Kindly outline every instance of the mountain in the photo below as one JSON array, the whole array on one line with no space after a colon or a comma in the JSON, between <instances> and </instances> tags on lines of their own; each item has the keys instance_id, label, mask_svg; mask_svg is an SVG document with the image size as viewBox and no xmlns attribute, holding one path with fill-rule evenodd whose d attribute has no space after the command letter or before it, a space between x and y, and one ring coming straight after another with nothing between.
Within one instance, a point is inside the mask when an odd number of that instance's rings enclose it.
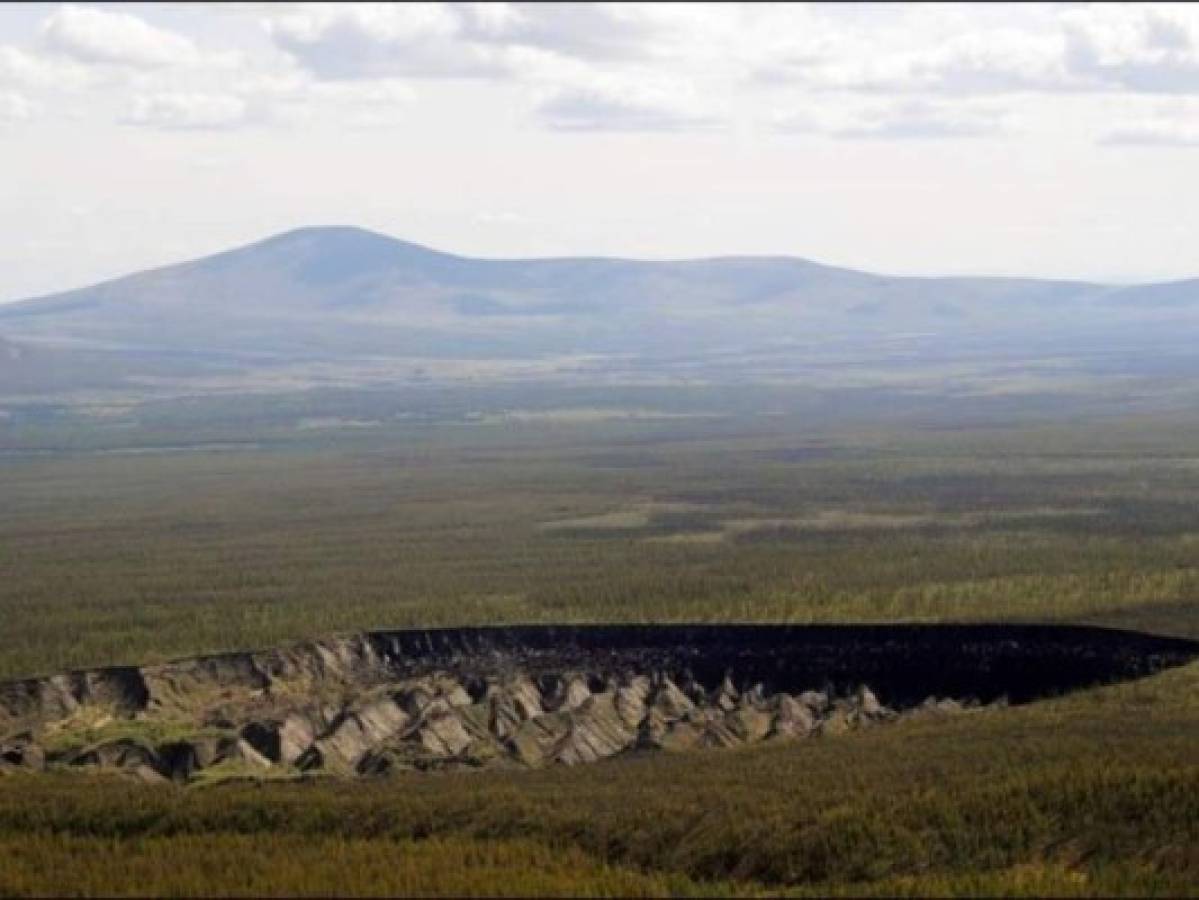
<instances>
[{"instance_id":1,"label":"mountain","mask_svg":"<svg viewBox=\"0 0 1199 900\"><path fill-rule=\"evenodd\" d=\"M903 335L923 335L943 348L977 344L1102 342L1110 336L1194 328L1199 321L1199 280L1133 287L1020 278L896 277L871 274L787 257L727 257L666 262L595 258L488 260L452 255L357 228L303 228L209 257L139 273L81 289L0 306L0 338L136 354L189 354L192 358L329 359L380 356L527 358L555 354L682 354L755 347L886 341Z\"/></svg>"}]
</instances>

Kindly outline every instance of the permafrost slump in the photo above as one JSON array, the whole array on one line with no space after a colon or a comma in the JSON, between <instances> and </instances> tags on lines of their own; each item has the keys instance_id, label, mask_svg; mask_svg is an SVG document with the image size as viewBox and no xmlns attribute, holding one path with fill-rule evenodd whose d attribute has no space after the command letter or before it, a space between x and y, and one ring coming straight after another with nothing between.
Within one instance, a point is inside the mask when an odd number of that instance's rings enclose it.
<instances>
[{"instance_id":1,"label":"permafrost slump","mask_svg":"<svg viewBox=\"0 0 1199 900\"><path fill-rule=\"evenodd\" d=\"M570 765L594 761L634 749L685 749L815 737L890 723L907 717L947 715L994 704L1019 703L1092 685L1139 677L1199 656L1195 642L1097 628L981 625L977 626L537 626L381 632L304 643L262 652L225 654L148 667L116 667L0 683L0 771L69 766L185 780L204 774L323 772L348 775L455 767Z\"/></svg>"}]
</instances>

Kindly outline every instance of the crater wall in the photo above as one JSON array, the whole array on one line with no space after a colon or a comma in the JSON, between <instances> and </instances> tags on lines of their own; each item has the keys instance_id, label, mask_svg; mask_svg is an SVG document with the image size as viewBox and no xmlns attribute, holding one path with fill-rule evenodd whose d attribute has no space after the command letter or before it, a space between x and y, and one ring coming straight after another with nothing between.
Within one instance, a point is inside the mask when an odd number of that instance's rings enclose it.
<instances>
[{"instance_id":1,"label":"crater wall","mask_svg":"<svg viewBox=\"0 0 1199 900\"><path fill-rule=\"evenodd\" d=\"M219 654L146 667L113 667L0 683L0 771L67 766L183 780L214 773L301 773L315 770L344 775L381 774L398 770L590 762L631 750L678 750L814 737L882 725L913 716L956 714L1139 677L1199 657L1199 643L1101 628L1040 625L620 625L572 625L385 631L311 641L258 652Z\"/></svg>"}]
</instances>

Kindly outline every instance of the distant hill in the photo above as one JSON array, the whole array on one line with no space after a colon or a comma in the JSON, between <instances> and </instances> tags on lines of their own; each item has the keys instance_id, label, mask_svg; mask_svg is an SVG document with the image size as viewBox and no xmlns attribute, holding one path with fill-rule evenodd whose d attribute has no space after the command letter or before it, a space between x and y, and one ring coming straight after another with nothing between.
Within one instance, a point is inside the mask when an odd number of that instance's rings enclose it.
<instances>
[{"instance_id":1,"label":"distant hill","mask_svg":"<svg viewBox=\"0 0 1199 900\"><path fill-rule=\"evenodd\" d=\"M0 306L0 335L14 341L51 341L126 352L311 359L384 355L528 358L546 354L594 353L683 354L698 350L883 339L896 335L923 334L945 343L1096 340L1137 329L1192 328L1199 322L1199 280L1123 288L1089 283L1015 278L891 277L838 268L790 257L727 257L669 262L592 258L489 260L454 256L359 228L303 228L209 257L143 272L81 289Z\"/></svg>"}]
</instances>

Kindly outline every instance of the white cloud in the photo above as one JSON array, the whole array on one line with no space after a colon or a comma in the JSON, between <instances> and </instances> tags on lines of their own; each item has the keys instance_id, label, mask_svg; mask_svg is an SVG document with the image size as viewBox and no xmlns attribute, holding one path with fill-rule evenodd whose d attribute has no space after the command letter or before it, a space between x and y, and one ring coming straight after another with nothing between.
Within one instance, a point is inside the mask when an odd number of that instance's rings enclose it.
<instances>
[{"instance_id":1,"label":"white cloud","mask_svg":"<svg viewBox=\"0 0 1199 900\"><path fill-rule=\"evenodd\" d=\"M193 63L199 60L200 54L194 42L179 34L154 26L131 14L66 4L54 11L42 25L41 35L44 46L52 51L85 63L127 66L135 68L154 68Z\"/></svg>"},{"instance_id":2,"label":"white cloud","mask_svg":"<svg viewBox=\"0 0 1199 900\"><path fill-rule=\"evenodd\" d=\"M599 3L581 4L469 3L343 4L316 3L288 7L262 20L272 41L306 68L323 78L367 78L385 75L424 77L500 77L517 75L521 50L538 50L587 61L637 60L657 56L685 38L689 13L676 7L669 12L656 5Z\"/></svg>"},{"instance_id":3,"label":"white cloud","mask_svg":"<svg viewBox=\"0 0 1199 900\"><path fill-rule=\"evenodd\" d=\"M573 86L551 92L536 105L534 114L543 124L556 131L709 131L721 127L721 118L706 104L700 101L690 86L684 83L650 83L612 79L595 79L589 84Z\"/></svg>"},{"instance_id":4,"label":"white cloud","mask_svg":"<svg viewBox=\"0 0 1199 900\"><path fill-rule=\"evenodd\" d=\"M896 21L860 32L830 27L798 48L764 46L752 75L757 82L805 85L811 88L868 92L933 93L972 95L1029 92L1076 92L1199 93L1199 11L1187 5L1114 3L1071 7L1061 10L1037 6L1025 18L1012 9L998 25L979 12L966 16L951 6L908 6Z\"/></svg>"},{"instance_id":5,"label":"white cloud","mask_svg":"<svg viewBox=\"0 0 1199 900\"><path fill-rule=\"evenodd\" d=\"M417 95L407 83L393 79L360 82L322 82L297 84L288 92L278 97L273 114L294 123L303 123L324 118L340 121L347 127L364 129L388 127L402 122L409 106Z\"/></svg>"},{"instance_id":6,"label":"white cloud","mask_svg":"<svg viewBox=\"0 0 1199 900\"><path fill-rule=\"evenodd\" d=\"M337 122L341 127L360 128L385 127L399 123L415 96L413 88L398 80L376 80L360 82L317 82L300 72L283 75L248 75L232 80L228 91L164 91L140 93L134 96L121 121L125 124L172 130L189 129L230 129L249 126L305 126L322 122Z\"/></svg>"},{"instance_id":7,"label":"white cloud","mask_svg":"<svg viewBox=\"0 0 1199 900\"><path fill-rule=\"evenodd\" d=\"M31 121L36 116L37 106L25 96L17 92L4 90L0 92L0 124L7 124Z\"/></svg>"},{"instance_id":8,"label":"white cloud","mask_svg":"<svg viewBox=\"0 0 1199 900\"><path fill-rule=\"evenodd\" d=\"M231 128L246 124L251 119L251 106L245 99L231 94L195 93L159 93L150 95L139 95L134 98L126 115L122 120L124 124L174 130L219 129Z\"/></svg>"},{"instance_id":9,"label":"white cloud","mask_svg":"<svg viewBox=\"0 0 1199 900\"><path fill-rule=\"evenodd\" d=\"M776 111L769 121L773 130L782 134L818 134L847 139L925 139L979 137L1000 134L1008 129L1010 114L1003 108L988 103L905 100L897 103L883 105L857 102L801 106Z\"/></svg>"},{"instance_id":10,"label":"white cloud","mask_svg":"<svg viewBox=\"0 0 1199 900\"><path fill-rule=\"evenodd\" d=\"M919 101L912 101L868 111L859 116L855 122L834 132L837 137L863 139L924 139L978 137L999 134L1006 130L1007 112L1001 109L987 106L957 105Z\"/></svg>"},{"instance_id":11,"label":"white cloud","mask_svg":"<svg viewBox=\"0 0 1199 900\"><path fill-rule=\"evenodd\" d=\"M14 84L33 89L72 90L84 87L94 81L88 68L66 59L53 59L13 46L0 46L0 83Z\"/></svg>"},{"instance_id":12,"label":"white cloud","mask_svg":"<svg viewBox=\"0 0 1199 900\"><path fill-rule=\"evenodd\" d=\"M391 106L410 103L417 95L412 87L405 82L394 79L382 79L359 84L340 82L313 83L305 91L306 95L315 99L339 104L381 106Z\"/></svg>"},{"instance_id":13,"label":"white cloud","mask_svg":"<svg viewBox=\"0 0 1199 900\"><path fill-rule=\"evenodd\" d=\"M461 17L461 32L470 39L538 48L586 60L611 60L644 58L672 43L685 31L688 14L686 7L677 5L669 12L656 4L614 3L521 3L497 5L503 12L497 16L487 4L469 4L457 7Z\"/></svg>"},{"instance_id":14,"label":"white cloud","mask_svg":"<svg viewBox=\"0 0 1199 900\"><path fill-rule=\"evenodd\" d=\"M501 52L488 44L470 40L469 18L459 9L439 3L376 4L346 4L308 4L263 22L275 44L316 75L327 79L368 78L402 75L422 77L497 76L506 71ZM478 16L483 35L488 27L498 27L499 17Z\"/></svg>"},{"instance_id":15,"label":"white cloud","mask_svg":"<svg viewBox=\"0 0 1199 900\"><path fill-rule=\"evenodd\" d=\"M1115 129L1100 138L1100 143L1106 145L1149 146L1166 147L1199 147L1199 127L1177 123L1155 122Z\"/></svg>"},{"instance_id":16,"label":"white cloud","mask_svg":"<svg viewBox=\"0 0 1199 900\"><path fill-rule=\"evenodd\" d=\"M997 30L992 32L963 34L937 45L906 53L866 52L846 60L826 63L812 70L812 80L816 86L874 92L915 92L969 94L986 94L1043 89L1062 89L1070 79L1063 64L1064 42L1056 35L1032 35L1011 30Z\"/></svg>"},{"instance_id":17,"label":"white cloud","mask_svg":"<svg viewBox=\"0 0 1199 900\"><path fill-rule=\"evenodd\" d=\"M361 113L368 111L381 114L406 107L417 97L416 91L405 81L393 78L345 81L321 81L301 69L279 73L248 73L237 78L232 83L239 94L252 98L282 121L297 122L306 121L322 115L338 119L348 113Z\"/></svg>"},{"instance_id":18,"label":"white cloud","mask_svg":"<svg viewBox=\"0 0 1199 900\"><path fill-rule=\"evenodd\" d=\"M1190 6L1168 5L1102 4L1084 9L1066 11L1061 18L1067 39L1067 60L1072 72L1109 88L1148 93L1199 93L1199 12Z\"/></svg>"},{"instance_id":19,"label":"white cloud","mask_svg":"<svg viewBox=\"0 0 1199 900\"><path fill-rule=\"evenodd\" d=\"M773 123L776 131L816 131L848 137L958 137L997 134L1006 128L1002 111L945 102L959 98L1186 90L1196 48L1195 14L1177 7L970 9L957 6L883 7L868 12L837 6L594 4L317 4L288 7L265 21L271 39L319 82L389 78L477 78L487 82L514 81L536 87L534 118L554 131L698 131L719 128L723 119L707 99L739 91L760 91L768 84L794 91L796 102L828 94L844 97L897 94L912 98L908 103L863 110L835 122L807 120L794 108Z\"/></svg>"},{"instance_id":20,"label":"white cloud","mask_svg":"<svg viewBox=\"0 0 1199 900\"><path fill-rule=\"evenodd\" d=\"M1114 146L1177 147L1199 147L1199 105L1194 101L1181 101L1158 108L1149 114L1129 117L1128 121L1110 129L1100 137L1099 144Z\"/></svg>"},{"instance_id":21,"label":"white cloud","mask_svg":"<svg viewBox=\"0 0 1199 900\"><path fill-rule=\"evenodd\" d=\"M192 38L160 27L129 13L67 4L58 8L42 22L37 52L0 45L0 81L49 89L68 86L94 88L93 96L125 93L120 124L173 130L232 129L246 126L293 125L332 122L344 127L380 127L400 122L400 111L415 97L412 89L394 78L377 77L350 82L324 80L294 63L284 53L228 49L202 50ZM337 11L303 7L291 17L332 14Z\"/></svg>"},{"instance_id":22,"label":"white cloud","mask_svg":"<svg viewBox=\"0 0 1199 900\"><path fill-rule=\"evenodd\" d=\"M784 110L775 110L771 115L769 121L769 128L778 134L817 134L832 130L825 115L819 110L808 108L792 108Z\"/></svg>"},{"instance_id":23,"label":"white cloud","mask_svg":"<svg viewBox=\"0 0 1199 900\"><path fill-rule=\"evenodd\" d=\"M1067 75L1063 59L1065 40L1055 19L1043 23L1044 11L1011 10L1004 16L995 15L986 7L967 10L949 5L911 5L866 9L859 20L848 7L812 7L793 24L774 15L763 15L746 30L755 38L743 52L751 81L758 83L791 84L818 90L840 90L876 93L935 93L986 94L1058 86Z\"/></svg>"}]
</instances>

